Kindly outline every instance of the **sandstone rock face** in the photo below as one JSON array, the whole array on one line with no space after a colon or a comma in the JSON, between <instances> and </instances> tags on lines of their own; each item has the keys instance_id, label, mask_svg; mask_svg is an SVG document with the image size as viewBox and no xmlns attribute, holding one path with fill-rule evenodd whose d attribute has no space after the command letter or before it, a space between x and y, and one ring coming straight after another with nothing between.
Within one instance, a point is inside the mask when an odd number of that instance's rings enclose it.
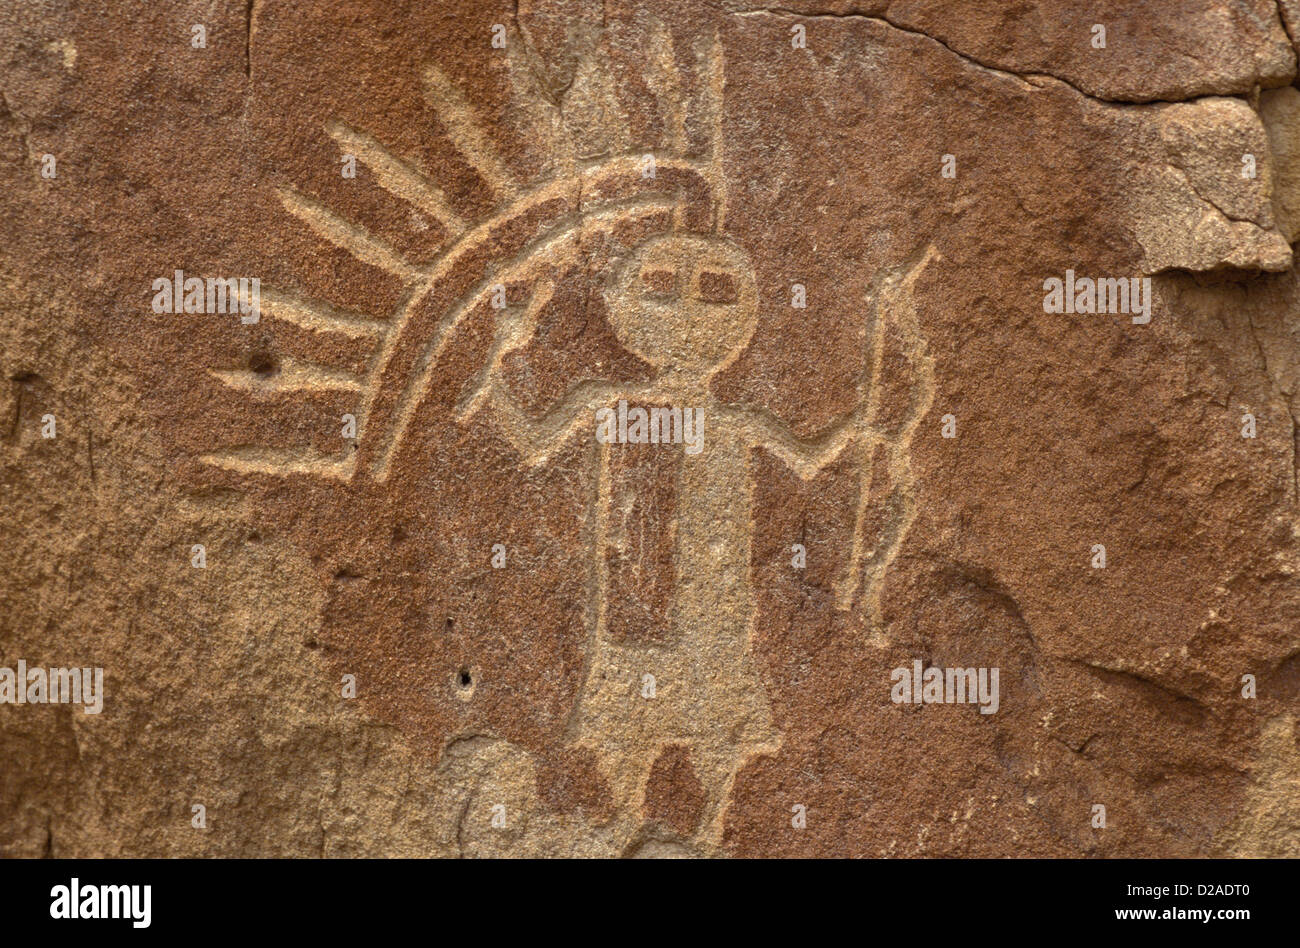
<instances>
[{"instance_id":1,"label":"sandstone rock face","mask_svg":"<svg viewBox=\"0 0 1300 948\"><path fill-rule=\"evenodd\" d=\"M7 855L1300 856L1300 286L1292 243L1300 230L1295 3L1263 0L1105 3L789 2L770 8L729 0L188 3L54 0L0 10L4 255L0 263L0 853ZM17 664L103 670L102 708L17 696Z\"/></svg>"}]
</instances>

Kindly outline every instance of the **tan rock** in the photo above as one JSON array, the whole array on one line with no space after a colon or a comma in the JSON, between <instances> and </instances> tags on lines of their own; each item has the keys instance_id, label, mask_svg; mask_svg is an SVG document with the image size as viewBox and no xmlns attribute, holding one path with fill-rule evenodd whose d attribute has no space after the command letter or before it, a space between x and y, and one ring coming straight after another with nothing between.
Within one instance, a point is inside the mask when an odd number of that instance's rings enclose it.
<instances>
[{"instance_id":1,"label":"tan rock","mask_svg":"<svg viewBox=\"0 0 1300 948\"><path fill-rule=\"evenodd\" d=\"M1300 90L1289 86L1264 92L1260 98L1259 115L1267 131L1271 153L1273 201L1274 215L1280 232L1292 243L1300 234Z\"/></svg>"},{"instance_id":2,"label":"tan rock","mask_svg":"<svg viewBox=\"0 0 1300 948\"><path fill-rule=\"evenodd\" d=\"M1275 271L1287 270L1293 262L1288 237L1275 228L1270 190L1272 180L1269 141L1259 116L1246 104L1237 99L1213 98L1159 107L1134 123L1133 139L1149 139L1135 150L1131 198L1135 209L1133 227L1144 250L1143 270L1156 273L1167 269L1212 270L1222 267ZM1265 170L1250 177L1242 157L1252 155ZM1152 130L1159 136L1159 148L1151 139ZM1125 119L1134 122L1130 112L1124 112Z\"/></svg>"}]
</instances>

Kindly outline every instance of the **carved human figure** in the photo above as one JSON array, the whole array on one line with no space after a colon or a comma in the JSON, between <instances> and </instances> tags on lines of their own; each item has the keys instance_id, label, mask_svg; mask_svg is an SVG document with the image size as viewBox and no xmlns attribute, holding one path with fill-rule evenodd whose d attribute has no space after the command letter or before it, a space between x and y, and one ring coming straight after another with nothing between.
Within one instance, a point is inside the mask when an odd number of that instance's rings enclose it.
<instances>
[{"instance_id":1,"label":"carved human figure","mask_svg":"<svg viewBox=\"0 0 1300 948\"><path fill-rule=\"evenodd\" d=\"M754 270L745 251L723 236L675 232L652 236L628 255L605 288L608 319L620 343L654 368L648 383L592 385L568 418L538 422L516 405L504 383L493 373L470 404L489 404L529 463L542 463L570 436L594 438L596 413L620 401L694 411L701 443L694 454L679 443L599 443L594 532L587 674L569 724L569 739L592 748L603 762L621 817L638 813L650 767L668 745L686 746L706 800L694 838L705 847L720 840L725 807L737 772L753 755L778 748L779 739L750 645L755 606L751 581L752 500L751 450L762 446L808 479L854 442L879 440L867 417L869 401L861 391L854 409L812 439L801 439L770 414L720 401L709 382L746 348L757 326L758 310ZM501 320L502 348L520 347L531 338L538 306L530 306L522 316ZM888 279L886 290L911 285L924 260L906 276ZM656 461L628 460L628 453L660 452ZM654 677L650 693L644 685L646 674ZM643 597L631 606L619 597Z\"/></svg>"}]
</instances>

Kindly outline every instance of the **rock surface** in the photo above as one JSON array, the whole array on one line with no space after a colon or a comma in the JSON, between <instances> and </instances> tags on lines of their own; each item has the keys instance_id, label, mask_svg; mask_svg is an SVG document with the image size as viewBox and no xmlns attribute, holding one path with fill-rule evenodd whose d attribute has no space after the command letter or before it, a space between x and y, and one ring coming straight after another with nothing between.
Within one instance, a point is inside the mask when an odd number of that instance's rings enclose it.
<instances>
[{"instance_id":1,"label":"rock surface","mask_svg":"<svg viewBox=\"0 0 1300 948\"><path fill-rule=\"evenodd\" d=\"M0 704L0 855L641 855L1082 856L1300 855L1300 286L1292 244L1300 227L1294 2L1072 3L715 1L214 3L49 0L0 8L4 254L0 264L0 666L103 667L104 706ZM158 311L157 296L175 275L260 280L258 313ZM999 671L997 705L892 700L914 665ZM635 439L636 409L679 409L681 443L601 443L599 426L625 402ZM1046 312L1047 280L1124 280L1126 310Z\"/></svg>"}]
</instances>

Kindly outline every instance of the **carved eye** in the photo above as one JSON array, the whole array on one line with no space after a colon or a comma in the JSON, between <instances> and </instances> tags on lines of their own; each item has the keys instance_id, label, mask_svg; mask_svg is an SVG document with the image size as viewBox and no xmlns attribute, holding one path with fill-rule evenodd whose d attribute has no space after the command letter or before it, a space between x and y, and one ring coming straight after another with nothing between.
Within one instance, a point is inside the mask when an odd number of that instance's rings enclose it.
<instances>
[{"instance_id":1,"label":"carved eye","mask_svg":"<svg viewBox=\"0 0 1300 948\"><path fill-rule=\"evenodd\" d=\"M675 271L660 269L649 269L641 271L641 281L646 294L657 297L670 298L676 296L676 286L677 276Z\"/></svg>"},{"instance_id":2,"label":"carved eye","mask_svg":"<svg viewBox=\"0 0 1300 948\"><path fill-rule=\"evenodd\" d=\"M698 277L698 298L704 302L714 304L734 304L738 298L736 281L733 275L729 273L712 271L701 271Z\"/></svg>"}]
</instances>

